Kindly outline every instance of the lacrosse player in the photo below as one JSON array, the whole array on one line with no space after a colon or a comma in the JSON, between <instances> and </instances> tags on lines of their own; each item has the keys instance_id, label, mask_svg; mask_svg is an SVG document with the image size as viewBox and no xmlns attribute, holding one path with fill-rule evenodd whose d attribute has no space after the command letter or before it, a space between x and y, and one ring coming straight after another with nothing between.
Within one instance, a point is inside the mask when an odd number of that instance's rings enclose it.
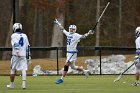
<instances>
[{"instance_id":1,"label":"lacrosse player","mask_svg":"<svg viewBox=\"0 0 140 93\"><path fill-rule=\"evenodd\" d=\"M75 63L77 58L77 54L78 50L76 49L78 42L80 42L81 39L85 38L89 35L94 33L94 32L93 30L89 30L89 32L83 35L81 35L77 33L76 32L77 28L76 25L70 25L69 27L69 31L66 31L58 21L57 19L54 21L60 29L67 37L67 56L66 54L67 58L66 61L64 68L64 70L60 79L56 80L56 82L54 83L58 84L63 83L64 79L64 78L66 75L68 71L69 67L69 65L72 69L84 72L84 73L86 76L87 78L89 74L89 71L84 69L83 68L83 67L76 66Z\"/></svg>"},{"instance_id":2,"label":"lacrosse player","mask_svg":"<svg viewBox=\"0 0 140 93\"><path fill-rule=\"evenodd\" d=\"M135 61L134 59L135 63L136 70L135 77L136 81L131 85L136 86L140 85L139 84L139 77L140 73L139 75L140 71L140 27L137 27L135 32L136 34L136 38L135 42L136 46L136 52Z\"/></svg>"},{"instance_id":3,"label":"lacrosse player","mask_svg":"<svg viewBox=\"0 0 140 93\"><path fill-rule=\"evenodd\" d=\"M30 55L30 51L28 45L29 47L29 42L27 37L26 34L22 33L22 25L19 23L15 23L13 26L13 34L11 36L12 53L11 64L10 80L10 84L6 86L10 88L14 88L14 84L15 72L18 71L22 71L22 88L25 89L26 87L26 78L27 64L27 60L26 58L27 54L29 58L28 60L29 62L31 58Z\"/></svg>"}]
</instances>

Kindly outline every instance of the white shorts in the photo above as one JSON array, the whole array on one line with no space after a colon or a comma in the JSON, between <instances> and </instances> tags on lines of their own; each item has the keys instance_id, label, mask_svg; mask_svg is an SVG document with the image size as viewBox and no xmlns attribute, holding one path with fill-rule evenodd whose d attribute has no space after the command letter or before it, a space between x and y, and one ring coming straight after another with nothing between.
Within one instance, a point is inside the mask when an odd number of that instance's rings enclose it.
<instances>
[{"instance_id":1,"label":"white shorts","mask_svg":"<svg viewBox=\"0 0 140 93\"><path fill-rule=\"evenodd\" d=\"M139 62L135 65L136 67L136 72L139 72L140 70L140 62Z\"/></svg>"},{"instance_id":2,"label":"white shorts","mask_svg":"<svg viewBox=\"0 0 140 93\"><path fill-rule=\"evenodd\" d=\"M75 62L77 59L77 53L67 53L67 57L66 62Z\"/></svg>"},{"instance_id":3,"label":"white shorts","mask_svg":"<svg viewBox=\"0 0 140 93\"><path fill-rule=\"evenodd\" d=\"M12 56L11 61L11 69L14 70L20 71L25 70L29 69L27 67L27 61L26 57L23 57L19 58L16 56Z\"/></svg>"}]
</instances>

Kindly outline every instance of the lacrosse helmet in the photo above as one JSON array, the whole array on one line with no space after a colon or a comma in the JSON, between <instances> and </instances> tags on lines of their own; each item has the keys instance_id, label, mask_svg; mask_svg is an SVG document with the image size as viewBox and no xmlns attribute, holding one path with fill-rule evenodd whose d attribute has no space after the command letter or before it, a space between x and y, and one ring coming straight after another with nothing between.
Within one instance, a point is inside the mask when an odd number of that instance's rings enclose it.
<instances>
[{"instance_id":1,"label":"lacrosse helmet","mask_svg":"<svg viewBox=\"0 0 140 93\"><path fill-rule=\"evenodd\" d=\"M137 37L139 37L140 33L140 27L137 27L135 31L136 38Z\"/></svg>"},{"instance_id":2,"label":"lacrosse helmet","mask_svg":"<svg viewBox=\"0 0 140 93\"><path fill-rule=\"evenodd\" d=\"M77 29L76 25L70 25L69 28L69 32L71 33L75 33Z\"/></svg>"},{"instance_id":3,"label":"lacrosse helmet","mask_svg":"<svg viewBox=\"0 0 140 93\"><path fill-rule=\"evenodd\" d=\"M13 27L13 31L14 33L17 32L21 32L22 30L22 25L19 23L14 23Z\"/></svg>"}]
</instances>

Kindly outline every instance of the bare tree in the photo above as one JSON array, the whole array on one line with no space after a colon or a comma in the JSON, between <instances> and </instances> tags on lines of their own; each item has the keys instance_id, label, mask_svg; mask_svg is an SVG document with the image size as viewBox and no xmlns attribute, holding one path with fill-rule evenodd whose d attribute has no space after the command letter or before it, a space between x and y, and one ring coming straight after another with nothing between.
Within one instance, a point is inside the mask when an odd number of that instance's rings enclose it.
<instances>
[{"instance_id":1,"label":"bare tree","mask_svg":"<svg viewBox=\"0 0 140 93\"><path fill-rule=\"evenodd\" d=\"M11 21L8 23L10 23L9 28L6 39L5 47L10 47L10 37L12 33L13 20L13 14L11 17ZM2 58L3 60L6 59L10 58L11 56L10 57L9 52L4 52Z\"/></svg>"},{"instance_id":2,"label":"bare tree","mask_svg":"<svg viewBox=\"0 0 140 93\"><path fill-rule=\"evenodd\" d=\"M94 45L99 46L100 44L100 30L99 32L100 28L100 21L97 26L96 33L96 44ZM100 15L100 0L97 0L97 4L96 17L96 21L97 21Z\"/></svg>"},{"instance_id":3,"label":"bare tree","mask_svg":"<svg viewBox=\"0 0 140 93\"><path fill-rule=\"evenodd\" d=\"M63 33L59 31L59 28L55 25L54 24L53 31L52 42L51 46L54 47L58 47L63 46ZM64 6L65 2L64 4L64 0L57 0L58 6L56 9L56 15L57 19L61 22L62 26L64 26L65 17ZM50 56L52 58L56 57L56 52L55 51L51 51ZM59 55L61 56L62 55L62 51L59 51Z\"/></svg>"},{"instance_id":4,"label":"bare tree","mask_svg":"<svg viewBox=\"0 0 140 93\"><path fill-rule=\"evenodd\" d=\"M36 21L37 17L37 13L38 15L37 11L37 7L35 7L34 20L33 29L33 33L32 46L35 46L36 41L36 37L37 27L37 19Z\"/></svg>"},{"instance_id":5,"label":"bare tree","mask_svg":"<svg viewBox=\"0 0 140 93\"><path fill-rule=\"evenodd\" d=\"M7 34L5 43L5 47L10 47L10 40L11 38L10 37L13 31L12 32L13 20L13 16L12 11L10 15L7 11L8 15L6 15L10 17L9 18L8 20L10 20L8 26L9 24L9 28ZM5 59L7 59L11 57L8 51L4 52L3 53L2 57L3 61ZM11 3L7 1L7 2L4 3L8 3L5 5L8 5L8 8L7 9L11 8L10 7L10 5L7 4L9 4ZM19 1L21 2L22 0ZM12 4L11 6L12 7Z\"/></svg>"},{"instance_id":6,"label":"bare tree","mask_svg":"<svg viewBox=\"0 0 140 93\"><path fill-rule=\"evenodd\" d=\"M121 27L122 23L121 25L122 19L122 0L119 0L119 27L118 32L119 36L118 34L119 40L121 37Z\"/></svg>"}]
</instances>

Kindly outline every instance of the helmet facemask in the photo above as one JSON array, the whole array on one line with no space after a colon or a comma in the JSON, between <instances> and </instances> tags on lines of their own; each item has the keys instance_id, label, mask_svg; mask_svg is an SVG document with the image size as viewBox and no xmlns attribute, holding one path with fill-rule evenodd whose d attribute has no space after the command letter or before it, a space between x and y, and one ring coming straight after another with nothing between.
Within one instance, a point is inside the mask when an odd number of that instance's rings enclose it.
<instances>
[{"instance_id":1,"label":"helmet facemask","mask_svg":"<svg viewBox=\"0 0 140 93\"><path fill-rule=\"evenodd\" d=\"M78 28L74 25L70 25L69 28L69 32L71 33L75 33L77 29Z\"/></svg>"}]
</instances>

